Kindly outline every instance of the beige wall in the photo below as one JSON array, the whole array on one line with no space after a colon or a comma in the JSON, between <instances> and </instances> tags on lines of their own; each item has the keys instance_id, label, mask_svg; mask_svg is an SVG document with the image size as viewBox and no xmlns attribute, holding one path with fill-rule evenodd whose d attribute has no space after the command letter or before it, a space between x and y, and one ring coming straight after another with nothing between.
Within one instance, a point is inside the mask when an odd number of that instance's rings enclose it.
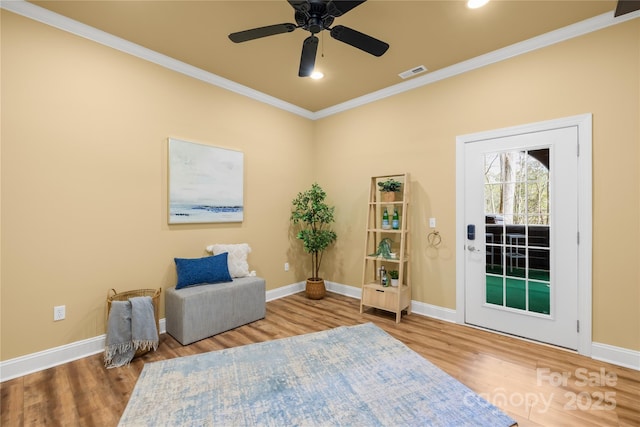
<instances>
[{"instance_id":1,"label":"beige wall","mask_svg":"<svg viewBox=\"0 0 640 427\"><path fill-rule=\"evenodd\" d=\"M455 136L593 112L593 337L594 341L640 351L640 230L638 225L640 196L639 154L640 138L640 19L629 22L389 98L318 121L315 133L317 152L318 178L337 205L340 258L333 280L358 286L361 280L368 177L372 175L409 172L412 180L412 267L413 299L433 305L455 309ZM436 217L443 243L439 249L428 248L428 217Z\"/></svg>"},{"instance_id":2,"label":"beige wall","mask_svg":"<svg viewBox=\"0 0 640 427\"><path fill-rule=\"evenodd\" d=\"M201 82L81 38L3 11L2 16L2 308L2 360L104 334L105 301L108 289L166 288L175 285L174 257L204 257L207 244L248 242L253 250L249 257L250 266L266 279L269 290L301 280L305 273L284 272L283 264L291 254L288 232L290 203L298 191L312 182L311 162L313 125L311 121ZM167 140L169 136L243 151L245 155L245 221L239 224L167 226ZM53 323L53 305L66 305L67 320Z\"/></svg>"},{"instance_id":3,"label":"beige wall","mask_svg":"<svg viewBox=\"0 0 640 427\"><path fill-rule=\"evenodd\" d=\"M590 112L594 114L594 341L640 351L640 269L637 242L640 238L640 152L640 22L636 20L346 112L313 122L200 82L86 40L2 11L1 258L1 361L104 334L104 299L109 288L171 287L175 282L174 257L200 257L209 243L249 242L253 249L249 261L272 289L305 279L308 261L289 236L290 199L316 179L329 193L329 202L336 205L338 242L326 255L322 273L326 279L358 287L360 282L368 176L408 171L412 177L413 206L412 233L414 300L455 309L455 139L457 135ZM168 136L241 150L245 153L245 220L242 224L167 226L166 140ZM426 248L426 217L435 216L444 242L439 250ZM67 305L67 320L53 323L52 307L61 304ZM281 267L288 260L293 270L286 274Z\"/></svg>"}]
</instances>

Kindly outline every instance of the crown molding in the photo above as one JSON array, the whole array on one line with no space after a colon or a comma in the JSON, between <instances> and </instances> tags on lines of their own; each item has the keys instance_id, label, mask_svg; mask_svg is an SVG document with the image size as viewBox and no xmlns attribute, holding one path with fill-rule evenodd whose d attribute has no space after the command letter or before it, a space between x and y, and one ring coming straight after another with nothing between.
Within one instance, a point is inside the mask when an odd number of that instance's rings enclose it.
<instances>
[{"instance_id":1,"label":"crown molding","mask_svg":"<svg viewBox=\"0 0 640 427\"><path fill-rule=\"evenodd\" d=\"M430 84L520 55L640 17L640 10L615 18L612 11L541 35L430 73L315 112L307 110L295 105L190 65L53 12L23 0L1 0L0 4L1 8L68 32L140 58L207 83L253 99L311 120L317 120Z\"/></svg>"},{"instance_id":2,"label":"crown molding","mask_svg":"<svg viewBox=\"0 0 640 427\"><path fill-rule=\"evenodd\" d=\"M313 119L313 112L237 83L157 52L95 28L58 14L46 9L23 0L2 0L0 4L1 8L31 19L112 48L204 82L239 94L309 119Z\"/></svg>"},{"instance_id":3,"label":"crown molding","mask_svg":"<svg viewBox=\"0 0 640 427\"><path fill-rule=\"evenodd\" d=\"M639 17L640 11L614 18L612 11L541 35L453 65L371 93L313 113L313 120L319 119L365 105L369 103L408 91L486 66L583 35Z\"/></svg>"}]
</instances>

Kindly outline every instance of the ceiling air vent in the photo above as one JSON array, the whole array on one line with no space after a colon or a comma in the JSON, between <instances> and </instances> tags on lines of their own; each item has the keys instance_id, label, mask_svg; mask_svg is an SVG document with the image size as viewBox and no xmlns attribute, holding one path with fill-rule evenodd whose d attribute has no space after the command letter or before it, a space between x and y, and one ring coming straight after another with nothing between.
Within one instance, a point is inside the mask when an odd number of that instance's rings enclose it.
<instances>
[{"instance_id":1,"label":"ceiling air vent","mask_svg":"<svg viewBox=\"0 0 640 427\"><path fill-rule=\"evenodd\" d=\"M401 73L399 75L402 79L406 79L416 75L427 71L427 68L423 65L421 65Z\"/></svg>"}]
</instances>

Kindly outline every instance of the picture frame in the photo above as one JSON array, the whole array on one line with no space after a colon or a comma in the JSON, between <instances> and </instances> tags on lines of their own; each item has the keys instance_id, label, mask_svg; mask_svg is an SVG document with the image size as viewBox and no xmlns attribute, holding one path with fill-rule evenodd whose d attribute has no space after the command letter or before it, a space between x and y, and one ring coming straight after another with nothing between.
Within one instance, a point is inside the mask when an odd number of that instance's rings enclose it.
<instances>
[{"instance_id":1,"label":"picture frame","mask_svg":"<svg viewBox=\"0 0 640 427\"><path fill-rule=\"evenodd\" d=\"M168 138L168 224L222 223L243 222L244 205L243 198L244 154L240 151L186 141L174 138Z\"/></svg>"}]
</instances>

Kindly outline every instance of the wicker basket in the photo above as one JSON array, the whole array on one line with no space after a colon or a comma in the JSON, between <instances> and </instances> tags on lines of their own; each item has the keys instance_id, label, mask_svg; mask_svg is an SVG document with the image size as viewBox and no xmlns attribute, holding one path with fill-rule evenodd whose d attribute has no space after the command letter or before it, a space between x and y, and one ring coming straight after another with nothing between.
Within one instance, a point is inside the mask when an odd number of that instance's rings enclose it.
<instances>
[{"instance_id":1,"label":"wicker basket","mask_svg":"<svg viewBox=\"0 0 640 427\"><path fill-rule=\"evenodd\" d=\"M307 298L315 300L324 298L326 294L326 290L325 283L323 279L307 279L306 285L305 292Z\"/></svg>"},{"instance_id":2,"label":"wicker basket","mask_svg":"<svg viewBox=\"0 0 640 427\"><path fill-rule=\"evenodd\" d=\"M128 291L119 293L114 289L112 289L108 292L107 299L106 324L107 325L112 301L127 301L133 297L142 297L146 296L151 297L154 310L154 315L158 334L160 333L159 320L159 299L161 292L161 288L156 289L141 289ZM148 352L149 350L138 349L135 354L134 357L140 356Z\"/></svg>"}]
</instances>

